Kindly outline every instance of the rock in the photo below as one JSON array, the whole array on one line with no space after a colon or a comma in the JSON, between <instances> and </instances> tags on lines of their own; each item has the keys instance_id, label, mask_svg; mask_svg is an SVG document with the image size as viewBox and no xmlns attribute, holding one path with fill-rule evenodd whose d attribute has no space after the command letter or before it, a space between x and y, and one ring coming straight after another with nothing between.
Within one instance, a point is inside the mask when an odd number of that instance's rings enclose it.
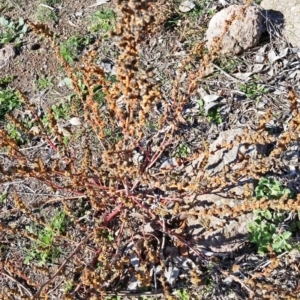
<instances>
[{"instance_id":1,"label":"rock","mask_svg":"<svg viewBox=\"0 0 300 300\"><path fill-rule=\"evenodd\" d=\"M16 55L15 48L12 46L8 44L1 48L0 51L0 69L8 64L10 60L12 60L15 56Z\"/></svg>"},{"instance_id":2,"label":"rock","mask_svg":"<svg viewBox=\"0 0 300 300\"><path fill-rule=\"evenodd\" d=\"M282 0L263 0L261 3L261 7L267 10L267 12L272 16L276 12L280 12L283 16L283 20L279 23L283 23L283 29L281 33L293 47L300 47L300 0L291 0L283 2Z\"/></svg>"},{"instance_id":3,"label":"rock","mask_svg":"<svg viewBox=\"0 0 300 300\"><path fill-rule=\"evenodd\" d=\"M215 14L210 22L206 33L207 45L211 52L217 46L213 38L221 37L222 39L220 52L225 55L234 55L239 54L248 49L257 45L259 41L262 31L263 17L260 11L257 7L251 6L247 7L238 5L232 5ZM229 26L228 30L226 32L226 27L231 18L233 18L233 22Z\"/></svg>"},{"instance_id":4,"label":"rock","mask_svg":"<svg viewBox=\"0 0 300 300\"><path fill-rule=\"evenodd\" d=\"M220 132L219 136L214 142L210 144L209 150L210 154L208 160L206 168L206 173L210 176L214 175L222 171L225 167L225 166L229 165L237 160L240 145L236 145L229 149L222 147L223 143L229 144L234 141L236 136L242 135L243 130L239 128Z\"/></svg>"}]
</instances>

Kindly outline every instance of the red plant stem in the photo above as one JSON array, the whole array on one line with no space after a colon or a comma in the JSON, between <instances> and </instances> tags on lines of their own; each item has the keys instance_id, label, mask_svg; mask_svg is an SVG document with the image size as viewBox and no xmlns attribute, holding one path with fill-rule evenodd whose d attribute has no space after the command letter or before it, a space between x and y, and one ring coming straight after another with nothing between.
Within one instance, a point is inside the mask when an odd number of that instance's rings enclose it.
<instances>
[{"instance_id":1,"label":"red plant stem","mask_svg":"<svg viewBox=\"0 0 300 300\"><path fill-rule=\"evenodd\" d=\"M161 221L158 221L161 227L165 227L165 231L170 235L175 237L176 238L181 242L191 249L192 251L201 257L205 260L206 260L206 258L204 254L198 250L193 248L192 245L178 234L174 233L173 231L169 229L165 226L164 225Z\"/></svg>"},{"instance_id":2,"label":"red plant stem","mask_svg":"<svg viewBox=\"0 0 300 300\"><path fill-rule=\"evenodd\" d=\"M152 217L156 217L155 216L151 211L150 212L148 208L143 205L143 204L138 201L139 199L136 197L132 195L130 196L135 203L141 208L144 210L148 211L149 213Z\"/></svg>"},{"instance_id":3,"label":"red plant stem","mask_svg":"<svg viewBox=\"0 0 300 300\"><path fill-rule=\"evenodd\" d=\"M171 140L165 141L167 134L166 132L166 134L163 141L161 146L153 156L151 161L149 165L146 167L146 171L147 171L151 168L161 155L167 146L173 142Z\"/></svg>"},{"instance_id":4,"label":"red plant stem","mask_svg":"<svg viewBox=\"0 0 300 300\"><path fill-rule=\"evenodd\" d=\"M54 144L49 137L46 137L47 140L51 148L56 152L57 152L57 148Z\"/></svg>"},{"instance_id":5,"label":"red plant stem","mask_svg":"<svg viewBox=\"0 0 300 300\"><path fill-rule=\"evenodd\" d=\"M124 222L122 222L121 227L118 233L117 248L115 253L112 259L112 264L115 263L118 257L118 255L120 251L121 233L122 234L124 227ZM126 212L125 213L126 215Z\"/></svg>"},{"instance_id":6,"label":"red plant stem","mask_svg":"<svg viewBox=\"0 0 300 300\"><path fill-rule=\"evenodd\" d=\"M98 260L98 257L102 251L102 248L98 248L96 252L95 253L95 254L92 260L89 265L91 268L94 268Z\"/></svg>"},{"instance_id":7,"label":"red plant stem","mask_svg":"<svg viewBox=\"0 0 300 300\"><path fill-rule=\"evenodd\" d=\"M190 248L191 250L204 259L206 259L205 255L201 252L196 249L193 248L190 243L183 238L179 235L175 233L171 230L166 227L161 221L158 221L158 224L163 228L165 228L165 230L169 235L173 236L179 240L181 242ZM131 197L136 204L143 209L148 211L152 218L155 218L156 216L138 201L136 197L132 196Z\"/></svg>"},{"instance_id":8,"label":"red plant stem","mask_svg":"<svg viewBox=\"0 0 300 300\"><path fill-rule=\"evenodd\" d=\"M122 205L124 204L120 203L115 210L110 213L107 217L103 223L103 226L107 226L109 222L115 218L120 212L122 207L124 206Z\"/></svg>"},{"instance_id":9,"label":"red plant stem","mask_svg":"<svg viewBox=\"0 0 300 300\"><path fill-rule=\"evenodd\" d=\"M55 189L59 190L70 191L70 189L63 187L57 185L51 181L47 180L41 180L43 179L35 178L44 182L48 185ZM71 192L75 194L82 195L86 194L84 192L80 192L72 190Z\"/></svg>"}]
</instances>

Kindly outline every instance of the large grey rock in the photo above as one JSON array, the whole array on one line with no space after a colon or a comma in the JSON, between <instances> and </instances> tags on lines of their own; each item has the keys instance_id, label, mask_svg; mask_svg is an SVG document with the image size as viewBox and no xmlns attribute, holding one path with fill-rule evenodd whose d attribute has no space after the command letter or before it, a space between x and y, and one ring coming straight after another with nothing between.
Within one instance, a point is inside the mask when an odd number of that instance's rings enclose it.
<instances>
[{"instance_id":1,"label":"large grey rock","mask_svg":"<svg viewBox=\"0 0 300 300\"><path fill-rule=\"evenodd\" d=\"M267 10L267 13L269 10L271 15L273 11L281 12L283 16L283 27L282 34L293 47L300 47L300 0L290 0L286 1L280 0L262 0L261 7Z\"/></svg>"},{"instance_id":2,"label":"large grey rock","mask_svg":"<svg viewBox=\"0 0 300 300\"><path fill-rule=\"evenodd\" d=\"M257 7L251 6L248 7L239 5L232 5L215 14L210 22L206 33L207 45L210 51L216 48L214 38L220 37L222 41L222 46L221 53L227 55L234 55L242 53L245 50L253 47L258 44L262 31L263 17L260 11ZM226 31L227 24L232 18L233 20L229 27Z\"/></svg>"}]
</instances>

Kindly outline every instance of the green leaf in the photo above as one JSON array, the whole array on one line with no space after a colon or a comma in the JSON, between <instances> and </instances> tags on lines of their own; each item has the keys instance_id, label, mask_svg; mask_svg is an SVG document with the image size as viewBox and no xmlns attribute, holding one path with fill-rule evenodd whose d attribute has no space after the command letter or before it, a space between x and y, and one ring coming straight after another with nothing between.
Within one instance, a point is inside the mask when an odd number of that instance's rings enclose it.
<instances>
[{"instance_id":1,"label":"green leaf","mask_svg":"<svg viewBox=\"0 0 300 300\"><path fill-rule=\"evenodd\" d=\"M273 242L272 247L273 250L276 251L281 250L283 246L283 244L282 240L277 240L279 241Z\"/></svg>"},{"instance_id":2,"label":"green leaf","mask_svg":"<svg viewBox=\"0 0 300 300\"><path fill-rule=\"evenodd\" d=\"M284 232L283 232L281 236L282 236L282 238L286 240L289 239L292 233L290 231L286 231Z\"/></svg>"},{"instance_id":3,"label":"green leaf","mask_svg":"<svg viewBox=\"0 0 300 300\"><path fill-rule=\"evenodd\" d=\"M271 220L272 219L272 215L270 211L268 210L267 210L263 212L263 216L268 220Z\"/></svg>"},{"instance_id":4,"label":"green leaf","mask_svg":"<svg viewBox=\"0 0 300 300\"><path fill-rule=\"evenodd\" d=\"M0 25L5 26L6 27L9 23L9 21L5 18L2 16L0 18Z\"/></svg>"}]
</instances>

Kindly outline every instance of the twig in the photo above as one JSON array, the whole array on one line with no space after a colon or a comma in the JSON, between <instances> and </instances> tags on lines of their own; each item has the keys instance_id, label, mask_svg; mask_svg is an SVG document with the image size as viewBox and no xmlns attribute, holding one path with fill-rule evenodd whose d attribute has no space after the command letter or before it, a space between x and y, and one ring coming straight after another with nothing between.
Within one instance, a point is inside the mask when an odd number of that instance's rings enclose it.
<instances>
[{"instance_id":1,"label":"twig","mask_svg":"<svg viewBox=\"0 0 300 300\"><path fill-rule=\"evenodd\" d=\"M231 277L234 281L239 283L240 285L248 291L250 298L251 300L254 296L254 292L244 284L242 280L237 277L233 275L228 276Z\"/></svg>"},{"instance_id":2,"label":"twig","mask_svg":"<svg viewBox=\"0 0 300 300\"><path fill-rule=\"evenodd\" d=\"M44 203L41 205L46 205L46 204L58 202L68 200L78 199L82 198L86 198L88 196L84 196L80 195L82 196L76 196L62 197L50 199L48 200Z\"/></svg>"},{"instance_id":3,"label":"twig","mask_svg":"<svg viewBox=\"0 0 300 300\"><path fill-rule=\"evenodd\" d=\"M3 276L4 275L5 276L16 283L18 286L23 288L30 297L33 297L32 293L23 285L14 278L6 273L5 272L1 272Z\"/></svg>"},{"instance_id":4,"label":"twig","mask_svg":"<svg viewBox=\"0 0 300 300\"><path fill-rule=\"evenodd\" d=\"M43 4L39 4L39 6L42 6L52 10L54 10L54 8L50 6Z\"/></svg>"},{"instance_id":5,"label":"twig","mask_svg":"<svg viewBox=\"0 0 300 300\"><path fill-rule=\"evenodd\" d=\"M47 144L44 140L43 142L35 146L23 148L20 149L20 151L30 150L33 149L38 148L46 144Z\"/></svg>"},{"instance_id":6,"label":"twig","mask_svg":"<svg viewBox=\"0 0 300 300\"><path fill-rule=\"evenodd\" d=\"M155 163L164 151L167 146L173 142L171 140L165 141L167 136L167 133L166 133L164 138L162 142L162 144L158 150L154 155L150 163L146 168L146 171L148 171Z\"/></svg>"},{"instance_id":7,"label":"twig","mask_svg":"<svg viewBox=\"0 0 300 300\"><path fill-rule=\"evenodd\" d=\"M188 241L187 241L183 238L179 236L179 235L175 233L171 230L167 228L165 228L165 233L169 234L169 235L174 237L176 238L185 245L196 254L204 260L206 260L206 258L204 254L198 250L193 248ZM162 222L160 221L157 222L163 227L164 226Z\"/></svg>"},{"instance_id":8,"label":"twig","mask_svg":"<svg viewBox=\"0 0 300 300\"><path fill-rule=\"evenodd\" d=\"M119 204L115 210L108 215L103 224L105 226L107 226L110 221L119 214L123 205L122 203L120 204Z\"/></svg>"},{"instance_id":9,"label":"twig","mask_svg":"<svg viewBox=\"0 0 300 300\"><path fill-rule=\"evenodd\" d=\"M242 83L246 82L233 76L228 73L218 66L216 64L212 63L212 65L216 68L222 73L226 76L234 81L237 81Z\"/></svg>"},{"instance_id":10,"label":"twig","mask_svg":"<svg viewBox=\"0 0 300 300\"><path fill-rule=\"evenodd\" d=\"M127 296L127 297L131 296L135 297L142 296L163 296L164 294L163 289L158 289L160 290L145 292L135 292L128 290L123 290L116 292L108 292L104 293L107 295L122 296Z\"/></svg>"},{"instance_id":11,"label":"twig","mask_svg":"<svg viewBox=\"0 0 300 300\"><path fill-rule=\"evenodd\" d=\"M264 268L270 264L271 262L271 260L268 260L268 261L261 264L257 266L254 270L255 271L259 269ZM277 256L277 258L280 258L287 254L288 253L287 251Z\"/></svg>"},{"instance_id":12,"label":"twig","mask_svg":"<svg viewBox=\"0 0 300 300\"><path fill-rule=\"evenodd\" d=\"M116 252L112 260L112 264L114 264L118 257L120 250L121 237L124 227L124 222L122 222L121 227L118 233L117 246ZM125 215L124 217L126 218L127 211L125 211Z\"/></svg>"},{"instance_id":13,"label":"twig","mask_svg":"<svg viewBox=\"0 0 300 300\"><path fill-rule=\"evenodd\" d=\"M162 224L163 226L162 225L163 229L163 234L162 241L160 249L160 258L163 264L164 264L164 257L163 250L165 245L165 241L166 233L165 235L166 230L165 221L163 217L161 217Z\"/></svg>"}]
</instances>

